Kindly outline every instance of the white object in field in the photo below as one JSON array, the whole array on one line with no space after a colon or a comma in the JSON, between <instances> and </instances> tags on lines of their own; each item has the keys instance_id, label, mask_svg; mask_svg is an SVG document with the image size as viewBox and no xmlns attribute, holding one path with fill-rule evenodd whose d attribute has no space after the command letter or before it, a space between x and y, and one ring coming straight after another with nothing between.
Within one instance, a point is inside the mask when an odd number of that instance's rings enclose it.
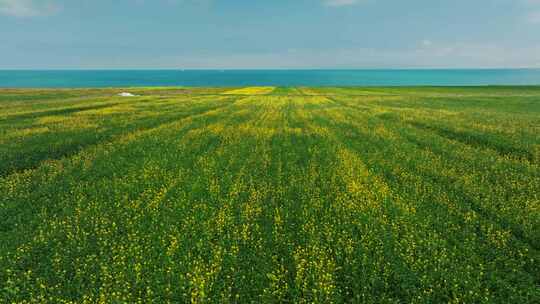
<instances>
[{"instance_id":1,"label":"white object in field","mask_svg":"<svg viewBox=\"0 0 540 304\"><path fill-rule=\"evenodd\" d=\"M122 97L134 97L137 96L131 93L126 92L122 92L122 93L117 94Z\"/></svg>"}]
</instances>

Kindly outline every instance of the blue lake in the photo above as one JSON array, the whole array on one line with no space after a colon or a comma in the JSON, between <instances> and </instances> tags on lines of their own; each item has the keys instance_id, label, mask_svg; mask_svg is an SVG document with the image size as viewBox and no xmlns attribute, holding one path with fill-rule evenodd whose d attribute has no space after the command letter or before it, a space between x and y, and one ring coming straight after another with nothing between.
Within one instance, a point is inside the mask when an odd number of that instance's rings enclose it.
<instances>
[{"instance_id":1,"label":"blue lake","mask_svg":"<svg viewBox=\"0 0 540 304\"><path fill-rule=\"evenodd\" d=\"M154 86L462 86L485 85L540 85L540 69L441 69L429 70L420 70L38 70L0 70L0 87L33 87L37 88L100 87Z\"/></svg>"}]
</instances>

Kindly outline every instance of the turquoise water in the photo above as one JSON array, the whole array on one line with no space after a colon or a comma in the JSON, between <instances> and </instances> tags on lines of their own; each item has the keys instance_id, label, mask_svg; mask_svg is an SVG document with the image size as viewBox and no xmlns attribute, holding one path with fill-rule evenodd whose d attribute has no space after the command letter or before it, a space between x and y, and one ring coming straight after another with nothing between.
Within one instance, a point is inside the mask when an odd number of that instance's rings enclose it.
<instances>
[{"instance_id":1,"label":"turquoise water","mask_svg":"<svg viewBox=\"0 0 540 304\"><path fill-rule=\"evenodd\" d=\"M51 87L57 88L70 87L109 87L132 86L257 86L261 85L274 86L417 86L422 85L445 86L500 85L540 85L540 69L519 69L449 70L439 69L437 70L224 70L83 70L56 70L40 71L20 70L16 71L0 70L0 87L34 87L38 88Z\"/></svg>"}]
</instances>

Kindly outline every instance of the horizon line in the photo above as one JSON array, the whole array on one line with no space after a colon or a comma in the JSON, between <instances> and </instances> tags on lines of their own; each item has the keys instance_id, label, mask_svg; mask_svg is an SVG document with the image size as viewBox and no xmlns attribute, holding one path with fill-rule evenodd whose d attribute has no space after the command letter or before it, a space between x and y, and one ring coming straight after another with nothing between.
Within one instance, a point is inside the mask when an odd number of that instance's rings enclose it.
<instances>
[{"instance_id":1,"label":"horizon line","mask_svg":"<svg viewBox=\"0 0 540 304\"><path fill-rule=\"evenodd\" d=\"M368 71L409 70L540 70L540 67L407 67L385 68L183 68L179 67L177 68L6 68L0 68L0 71L357 71L361 70Z\"/></svg>"}]
</instances>

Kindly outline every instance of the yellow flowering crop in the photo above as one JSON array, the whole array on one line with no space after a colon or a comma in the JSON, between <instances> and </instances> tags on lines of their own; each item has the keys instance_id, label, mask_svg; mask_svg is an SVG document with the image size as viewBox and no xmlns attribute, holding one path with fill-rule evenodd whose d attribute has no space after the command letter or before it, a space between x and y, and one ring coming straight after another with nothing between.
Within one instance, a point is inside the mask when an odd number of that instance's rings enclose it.
<instances>
[{"instance_id":1,"label":"yellow flowering crop","mask_svg":"<svg viewBox=\"0 0 540 304\"><path fill-rule=\"evenodd\" d=\"M0 303L540 303L540 88L322 88L250 87L232 90L224 88L137 88L129 91L139 96L127 99L116 96L123 89L53 90L0 90Z\"/></svg>"}]
</instances>

